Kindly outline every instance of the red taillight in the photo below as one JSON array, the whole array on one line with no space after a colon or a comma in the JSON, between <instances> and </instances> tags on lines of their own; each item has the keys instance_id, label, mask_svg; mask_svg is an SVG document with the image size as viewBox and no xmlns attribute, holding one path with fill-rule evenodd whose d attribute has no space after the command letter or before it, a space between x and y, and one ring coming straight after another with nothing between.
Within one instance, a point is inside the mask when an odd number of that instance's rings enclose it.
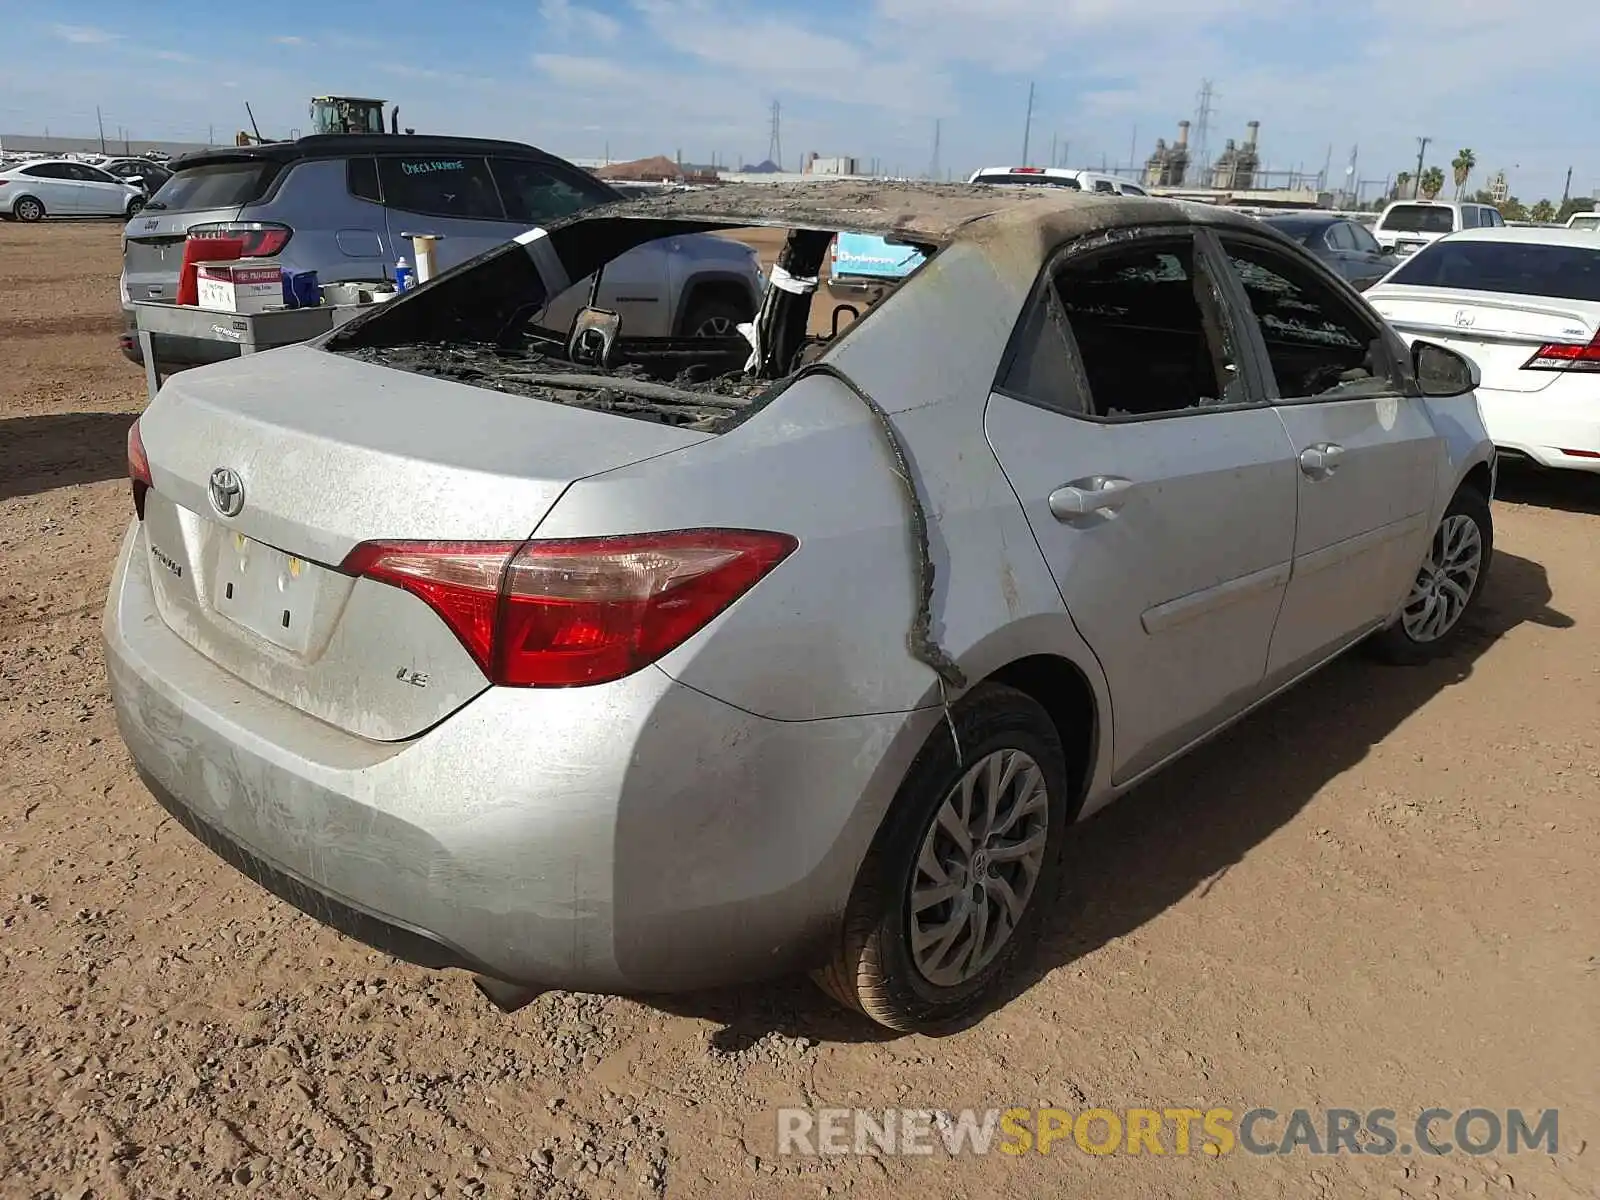
<instances>
[{"instance_id":1,"label":"red taillight","mask_svg":"<svg viewBox=\"0 0 1600 1200\"><path fill-rule=\"evenodd\" d=\"M190 238L205 239L223 238L237 239L243 243L238 257L268 257L278 254L290 240L293 230L286 226L261 222L234 222L191 226L187 232Z\"/></svg>"},{"instance_id":2,"label":"red taillight","mask_svg":"<svg viewBox=\"0 0 1600 1200\"><path fill-rule=\"evenodd\" d=\"M795 549L797 541L789 535L745 530L693 530L606 538L512 542L373 542L355 547L343 564L344 571L407 590L425 601L442 617L492 682L504 686L571 686L608 682L635 672L679 646L740 597Z\"/></svg>"},{"instance_id":3,"label":"red taillight","mask_svg":"<svg viewBox=\"0 0 1600 1200\"><path fill-rule=\"evenodd\" d=\"M1013 167L1010 173L1015 174L1045 174L1045 168L1025 167Z\"/></svg>"},{"instance_id":4,"label":"red taillight","mask_svg":"<svg viewBox=\"0 0 1600 1200\"><path fill-rule=\"evenodd\" d=\"M1552 343L1543 345L1522 367L1526 370L1600 372L1600 332L1588 343Z\"/></svg>"},{"instance_id":5,"label":"red taillight","mask_svg":"<svg viewBox=\"0 0 1600 1200\"><path fill-rule=\"evenodd\" d=\"M128 474L130 479L135 510L140 522L144 519L146 493L153 484L148 460L137 419L130 425L127 437Z\"/></svg>"}]
</instances>

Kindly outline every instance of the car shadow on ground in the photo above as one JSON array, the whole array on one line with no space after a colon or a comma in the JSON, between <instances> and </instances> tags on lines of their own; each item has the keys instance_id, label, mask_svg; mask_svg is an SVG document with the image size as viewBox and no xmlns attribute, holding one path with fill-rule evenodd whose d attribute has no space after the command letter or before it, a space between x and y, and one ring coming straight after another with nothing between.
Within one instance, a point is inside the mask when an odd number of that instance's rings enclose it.
<instances>
[{"instance_id":1,"label":"car shadow on ground","mask_svg":"<svg viewBox=\"0 0 1600 1200\"><path fill-rule=\"evenodd\" d=\"M1551 469L1502 459L1497 478L1496 499L1504 502L1539 506L1579 514L1600 515L1600 474L1583 471Z\"/></svg>"},{"instance_id":2,"label":"car shadow on ground","mask_svg":"<svg viewBox=\"0 0 1600 1200\"><path fill-rule=\"evenodd\" d=\"M1291 820L1326 784L1361 761L1374 746L1435 695L1470 678L1476 660L1507 632L1525 622L1565 630L1575 622L1554 608L1545 569L1533 561L1497 552L1482 599L1452 656L1415 668L1385 667L1357 651L1342 658L1076 828L1067 850L1063 891L1046 926L1037 960L1017 977L999 1003L1009 1003L1048 974L1141 927L1197 889L1208 889L1258 844ZM772 1033L832 1042L890 1041L898 1036L839 1008L803 979L682 996L642 998L662 1010L721 1023L712 1044L733 1053Z\"/></svg>"},{"instance_id":3,"label":"car shadow on ground","mask_svg":"<svg viewBox=\"0 0 1600 1200\"><path fill-rule=\"evenodd\" d=\"M70 413L15 417L0 421L0 501L63 487L125 477L127 472L127 432L137 413Z\"/></svg>"}]
</instances>

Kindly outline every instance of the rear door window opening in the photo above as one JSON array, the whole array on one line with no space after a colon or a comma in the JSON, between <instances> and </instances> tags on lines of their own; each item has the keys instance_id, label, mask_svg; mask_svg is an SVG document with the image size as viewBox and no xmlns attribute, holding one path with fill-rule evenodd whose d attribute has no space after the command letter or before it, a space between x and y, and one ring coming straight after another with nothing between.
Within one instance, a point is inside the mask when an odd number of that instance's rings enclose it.
<instances>
[{"instance_id":1,"label":"rear door window opening","mask_svg":"<svg viewBox=\"0 0 1600 1200\"><path fill-rule=\"evenodd\" d=\"M1223 298L1192 235L1165 234L1063 259L1047 274L1019 330L997 386L1005 394L1063 413L1103 419L1148 418L1250 402L1235 339Z\"/></svg>"}]
</instances>

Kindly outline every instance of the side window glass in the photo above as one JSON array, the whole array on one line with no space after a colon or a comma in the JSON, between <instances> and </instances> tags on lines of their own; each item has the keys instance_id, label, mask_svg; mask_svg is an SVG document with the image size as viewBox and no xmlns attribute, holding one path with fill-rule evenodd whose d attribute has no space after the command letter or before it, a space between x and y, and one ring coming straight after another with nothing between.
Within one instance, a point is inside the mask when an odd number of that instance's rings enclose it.
<instances>
[{"instance_id":1,"label":"side window glass","mask_svg":"<svg viewBox=\"0 0 1600 1200\"><path fill-rule=\"evenodd\" d=\"M491 159L491 166L503 200L508 218L534 225L541 225L611 200L611 196L600 188L583 186L579 180L560 174L541 164L523 160Z\"/></svg>"},{"instance_id":2,"label":"side window glass","mask_svg":"<svg viewBox=\"0 0 1600 1200\"><path fill-rule=\"evenodd\" d=\"M1370 231L1360 224L1351 224L1347 226L1359 250L1369 254L1376 254L1381 252L1381 247Z\"/></svg>"},{"instance_id":3,"label":"side window glass","mask_svg":"<svg viewBox=\"0 0 1600 1200\"><path fill-rule=\"evenodd\" d=\"M1098 193L1113 194L1117 193L1115 187L1110 181L1102 180L1095 181L1094 190Z\"/></svg>"},{"instance_id":4,"label":"side window glass","mask_svg":"<svg viewBox=\"0 0 1600 1200\"><path fill-rule=\"evenodd\" d=\"M1463 208L1461 212L1462 228L1467 229L1478 228L1480 224L1479 216L1480 210L1475 207L1468 206Z\"/></svg>"},{"instance_id":5,"label":"side window glass","mask_svg":"<svg viewBox=\"0 0 1600 1200\"><path fill-rule=\"evenodd\" d=\"M1210 279L1196 266L1193 242L1186 240L1150 243L1067 263L1054 275L1055 292L1078 351L1092 414L1111 417L1145 416L1244 401L1243 385L1223 322L1223 304Z\"/></svg>"},{"instance_id":6,"label":"side window glass","mask_svg":"<svg viewBox=\"0 0 1600 1200\"><path fill-rule=\"evenodd\" d=\"M1263 338L1281 398L1290 399L1385 393L1397 388L1388 354L1380 334L1321 282L1268 250L1241 244L1228 244L1227 254L1245 289Z\"/></svg>"},{"instance_id":7,"label":"side window glass","mask_svg":"<svg viewBox=\"0 0 1600 1200\"><path fill-rule=\"evenodd\" d=\"M1086 380L1081 378L1074 360L1067 318L1052 284L1046 284L1034 302L1017 340L1014 355L998 384L1001 390L1049 409L1070 414L1086 414L1092 411Z\"/></svg>"},{"instance_id":8,"label":"side window glass","mask_svg":"<svg viewBox=\"0 0 1600 1200\"><path fill-rule=\"evenodd\" d=\"M461 219L504 220L504 212L485 158L477 157L449 157L405 156L380 159L379 172L386 207L415 213Z\"/></svg>"},{"instance_id":9,"label":"side window glass","mask_svg":"<svg viewBox=\"0 0 1600 1200\"><path fill-rule=\"evenodd\" d=\"M1348 224L1341 222L1329 226L1326 237L1327 243L1332 249L1340 251L1349 251L1355 249L1355 243Z\"/></svg>"},{"instance_id":10,"label":"side window glass","mask_svg":"<svg viewBox=\"0 0 1600 1200\"><path fill-rule=\"evenodd\" d=\"M357 157L349 160L347 164L347 188L352 196L376 203L382 202L376 159L365 157Z\"/></svg>"}]
</instances>

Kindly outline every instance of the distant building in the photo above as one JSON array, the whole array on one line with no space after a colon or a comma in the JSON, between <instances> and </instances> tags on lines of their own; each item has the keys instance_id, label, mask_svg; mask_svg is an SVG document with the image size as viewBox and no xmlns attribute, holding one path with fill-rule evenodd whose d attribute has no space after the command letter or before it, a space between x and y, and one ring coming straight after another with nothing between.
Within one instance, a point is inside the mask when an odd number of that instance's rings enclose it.
<instances>
[{"instance_id":1,"label":"distant building","mask_svg":"<svg viewBox=\"0 0 1600 1200\"><path fill-rule=\"evenodd\" d=\"M810 175L841 176L853 176L858 174L858 159L846 156L822 158L814 150L807 157L803 173Z\"/></svg>"},{"instance_id":2,"label":"distant building","mask_svg":"<svg viewBox=\"0 0 1600 1200\"><path fill-rule=\"evenodd\" d=\"M1210 183L1213 188L1232 191L1248 191L1254 188L1255 176L1260 167L1258 144L1260 121L1251 120L1247 126L1247 136L1243 146L1237 146L1233 139L1228 139L1223 152L1212 167Z\"/></svg>"},{"instance_id":3,"label":"distant building","mask_svg":"<svg viewBox=\"0 0 1600 1200\"><path fill-rule=\"evenodd\" d=\"M1158 139L1154 153L1146 160L1143 183L1148 187L1181 187L1185 182L1189 160L1189 143L1190 121L1184 120L1178 124L1178 140L1170 147L1164 139Z\"/></svg>"}]
</instances>

